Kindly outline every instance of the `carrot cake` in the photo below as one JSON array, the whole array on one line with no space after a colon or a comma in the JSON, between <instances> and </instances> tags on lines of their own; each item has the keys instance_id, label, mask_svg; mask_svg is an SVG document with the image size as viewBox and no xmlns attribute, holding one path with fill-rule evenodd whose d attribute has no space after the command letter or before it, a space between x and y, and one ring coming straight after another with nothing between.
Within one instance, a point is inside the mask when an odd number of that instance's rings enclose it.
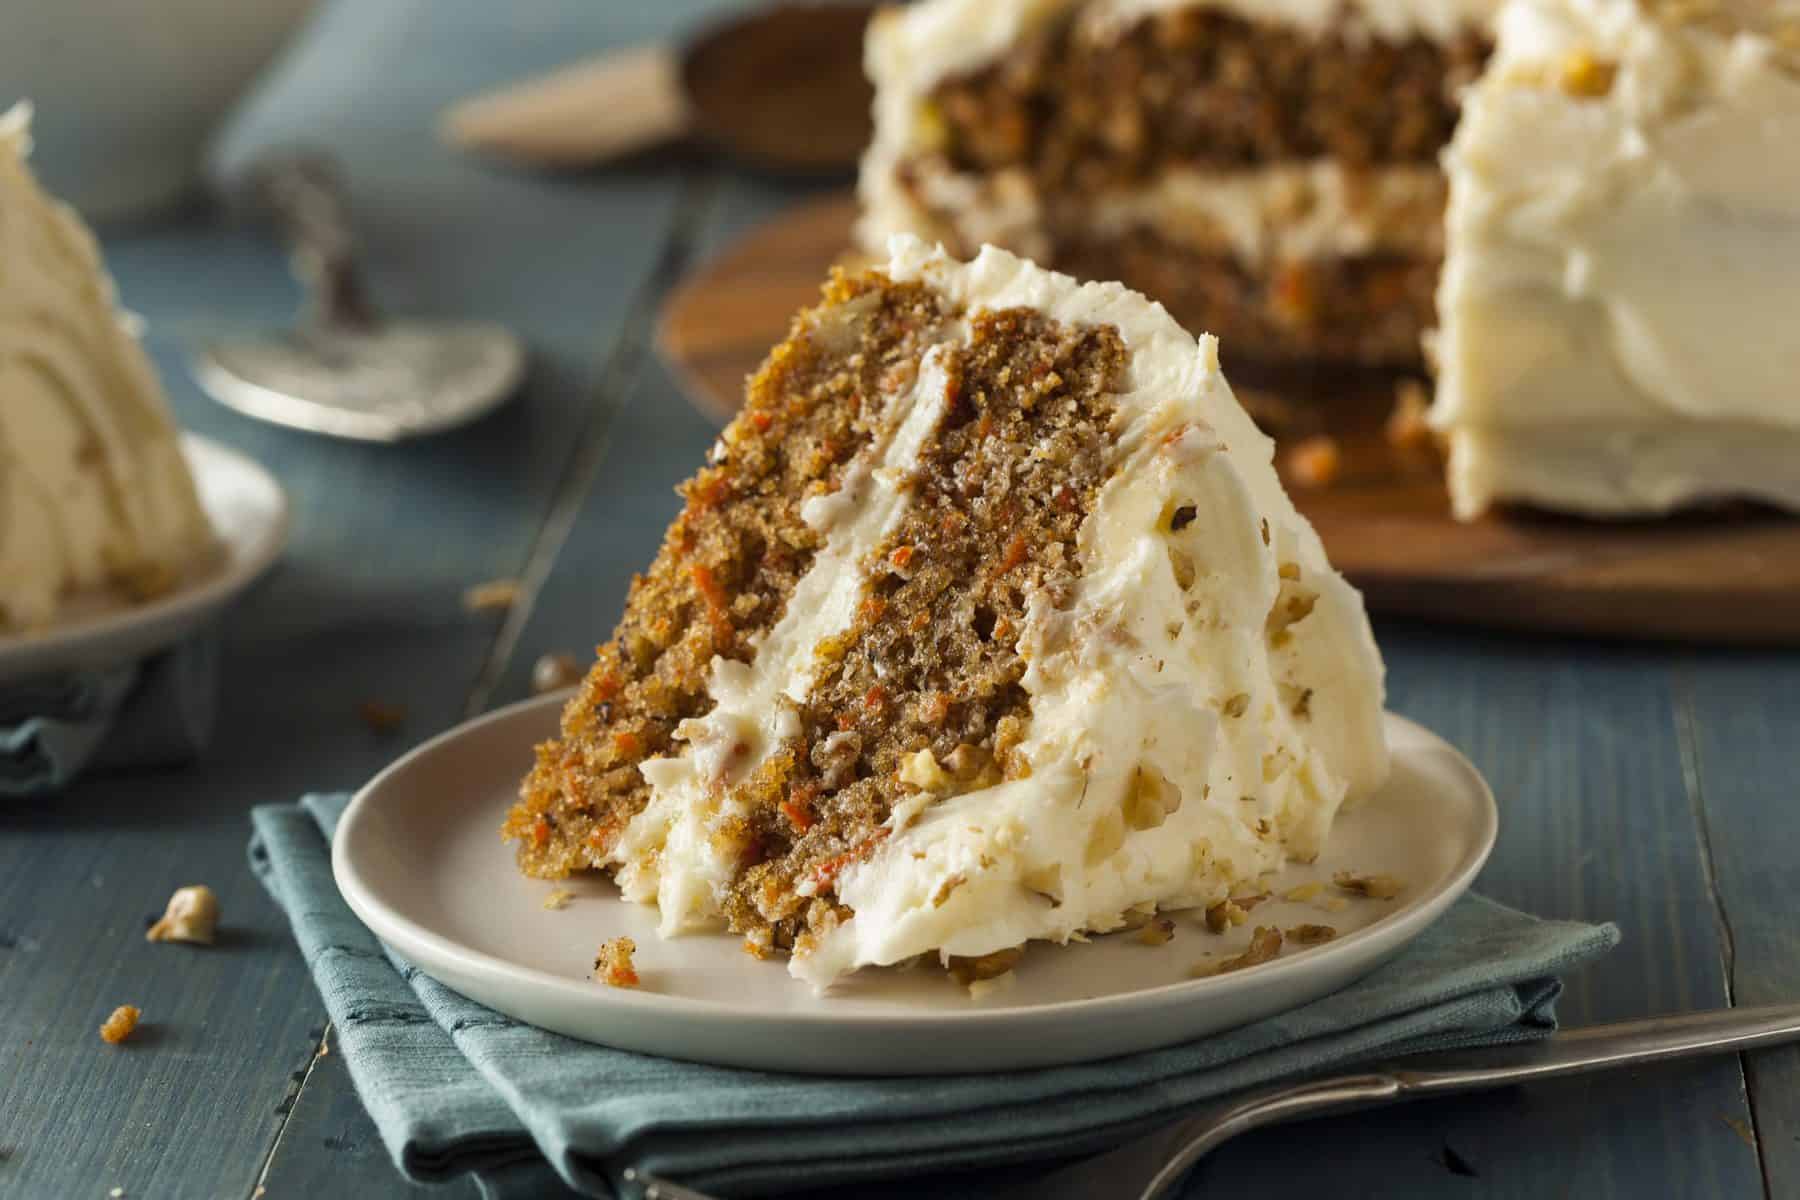
<instances>
[{"instance_id":1,"label":"carrot cake","mask_svg":"<svg viewBox=\"0 0 1800 1200\"><path fill-rule=\"evenodd\" d=\"M0 632L36 628L52 623L68 594L112 585L134 599L165 590L213 545L158 379L148 359L122 322L95 240L74 213L42 190L27 167L29 109L23 104L0 116Z\"/></svg>"},{"instance_id":2,"label":"carrot cake","mask_svg":"<svg viewBox=\"0 0 1800 1200\"><path fill-rule=\"evenodd\" d=\"M1800 509L1800 335L1800 6L1763 0L1512 0L1500 18L1494 63L1471 93L1447 160L1451 183L1447 259L1438 300L1440 375L1432 421L1449 434L1449 488L1458 516L1472 518L1499 501L1606 516L1652 514L1724 497L1744 497Z\"/></svg>"},{"instance_id":3,"label":"carrot cake","mask_svg":"<svg viewBox=\"0 0 1800 1200\"><path fill-rule=\"evenodd\" d=\"M931 955L950 964L1119 927L1155 910L1212 906L1281 862L1316 856L1339 808L1383 781L1382 668L1358 594L1335 572L1273 473L1271 444L1241 409L1219 369L1216 339L1190 337L1161 307L1117 284L1082 284L991 247L967 263L900 236L883 268L834 278L748 385L747 404L682 491L687 503L535 766L504 826L527 874L552 878L587 869L612 873L628 899L658 906L664 935L729 926L758 954L791 954L791 972L822 987L852 969Z\"/></svg>"},{"instance_id":4,"label":"carrot cake","mask_svg":"<svg viewBox=\"0 0 1800 1200\"><path fill-rule=\"evenodd\" d=\"M1234 361L1332 360L1387 367L1417 365L1441 261L1445 183L1437 161L1458 116L1457 92L1477 74L1491 45L1486 25L1499 0L926 0L878 15L867 40L866 67L877 88L874 139L861 167L861 242L875 251L895 232L913 233L965 256L989 241L1083 277L1121 280L1163 302L1184 325L1218 335Z\"/></svg>"}]
</instances>

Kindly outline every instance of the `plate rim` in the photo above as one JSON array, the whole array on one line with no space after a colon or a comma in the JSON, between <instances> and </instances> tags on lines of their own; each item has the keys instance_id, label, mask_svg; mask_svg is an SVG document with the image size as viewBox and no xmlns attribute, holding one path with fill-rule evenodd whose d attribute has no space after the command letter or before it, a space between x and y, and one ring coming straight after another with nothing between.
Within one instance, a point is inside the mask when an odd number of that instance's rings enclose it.
<instances>
[{"instance_id":1,"label":"plate rim","mask_svg":"<svg viewBox=\"0 0 1800 1200\"><path fill-rule=\"evenodd\" d=\"M1398 945L1374 953L1373 969L1429 927L1469 888L1490 857L1498 836L1498 807L1490 785L1466 755L1430 729L1394 712L1384 711L1384 726L1424 737L1425 744L1445 751L1473 786L1478 819L1473 840L1453 869L1420 901L1323 946L1237 972L1162 984L1127 992L1033 1005L997 1005L965 1010L867 1010L813 1011L744 1009L716 1000L627 989L594 990L567 976L509 961L452 940L380 901L350 861L358 833L387 785L416 763L481 730L568 703L573 688L513 703L445 730L401 755L357 790L339 820L331 846L332 879L354 914L375 935L432 975L430 958L446 959L467 974L501 985L533 984L607 1008L647 1011L678 1021L728 1019L740 1026L771 1030L837 1030L859 1026L891 1028L1017 1026L1024 1022L1060 1020L1100 1005L1159 1007L1274 987L1297 974L1345 966L1374 941L1399 937Z\"/></svg>"},{"instance_id":2,"label":"plate rim","mask_svg":"<svg viewBox=\"0 0 1800 1200\"><path fill-rule=\"evenodd\" d=\"M0 633L0 678L10 678L8 659L26 658L42 665L26 668L19 677L55 671L67 663L84 661L83 651L139 628L148 628L217 610L269 571L284 551L292 529L292 503L277 477L256 459L238 449L191 431L182 431L178 442L191 472L198 477L211 462L225 464L257 480L274 501L272 518L248 537L236 542L213 532L223 558L220 568L199 580L151 600L31 632ZM141 652L146 654L180 639L181 630L173 630L166 640L154 635Z\"/></svg>"}]
</instances>

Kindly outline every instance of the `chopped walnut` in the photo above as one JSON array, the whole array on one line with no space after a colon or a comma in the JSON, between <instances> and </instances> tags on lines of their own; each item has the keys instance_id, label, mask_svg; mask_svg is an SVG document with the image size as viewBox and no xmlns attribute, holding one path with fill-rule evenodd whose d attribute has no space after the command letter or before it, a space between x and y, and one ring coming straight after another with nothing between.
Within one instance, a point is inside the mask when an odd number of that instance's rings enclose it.
<instances>
[{"instance_id":1,"label":"chopped walnut","mask_svg":"<svg viewBox=\"0 0 1800 1200\"><path fill-rule=\"evenodd\" d=\"M1260 893L1233 897L1230 902L1246 913L1252 910L1259 904L1271 898L1271 894L1267 890Z\"/></svg>"},{"instance_id":2,"label":"chopped walnut","mask_svg":"<svg viewBox=\"0 0 1800 1200\"><path fill-rule=\"evenodd\" d=\"M956 982L967 988L979 981L995 979L1011 971L1023 956L1025 948L1021 945L980 956L970 957L950 956L947 965L947 969Z\"/></svg>"},{"instance_id":3,"label":"chopped walnut","mask_svg":"<svg viewBox=\"0 0 1800 1200\"><path fill-rule=\"evenodd\" d=\"M1297 945L1308 946L1323 944L1332 940L1337 936L1337 930L1331 926L1319 924L1304 923L1289 928L1286 932L1287 939Z\"/></svg>"},{"instance_id":4,"label":"chopped walnut","mask_svg":"<svg viewBox=\"0 0 1800 1200\"><path fill-rule=\"evenodd\" d=\"M566 654L544 654L534 662L531 678L531 689L533 694L540 695L572 686L580 681L583 673L581 665L573 656Z\"/></svg>"},{"instance_id":5,"label":"chopped walnut","mask_svg":"<svg viewBox=\"0 0 1800 1200\"><path fill-rule=\"evenodd\" d=\"M518 580L509 578L492 580L472 586L465 590L463 597L464 607L471 612L507 611L516 604L523 592Z\"/></svg>"},{"instance_id":6,"label":"chopped walnut","mask_svg":"<svg viewBox=\"0 0 1800 1200\"><path fill-rule=\"evenodd\" d=\"M1160 946L1166 944L1173 939L1176 929L1174 920L1166 917L1156 917L1147 922L1134 933L1133 940L1139 943L1150 946Z\"/></svg>"},{"instance_id":7,"label":"chopped walnut","mask_svg":"<svg viewBox=\"0 0 1800 1200\"><path fill-rule=\"evenodd\" d=\"M174 941L198 944L211 944L214 939L219 910L216 895L206 885L192 885L177 889L169 899L164 915L146 930L146 940L155 942Z\"/></svg>"},{"instance_id":8,"label":"chopped walnut","mask_svg":"<svg viewBox=\"0 0 1800 1200\"><path fill-rule=\"evenodd\" d=\"M633 961L636 946L634 940L629 937L619 937L602 944L594 962L594 975L610 987L629 988L638 986L640 980Z\"/></svg>"},{"instance_id":9,"label":"chopped walnut","mask_svg":"<svg viewBox=\"0 0 1800 1200\"><path fill-rule=\"evenodd\" d=\"M1305 488L1327 488L1338 479L1342 470L1342 455L1339 443L1330 436L1320 435L1308 438L1293 446L1286 456L1287 471L1295 485Z\"/></svg>"},{"instance_id":10,"label":"chopped walnut","mask_svg":"<svg viewBox=\"0 0 1800 1200\"><path fill-rule=\"evenodd\" d=\"M1367 898L1384 900L1395 898L1405 890L1405 883L1387 874L1360 874L1345 871L1334 874L1333 883L1339 888L1347 892Z\"/></svg>"},{"instance_id":11,"label":"chopped walnut","mask_svg":"<svg viewBox=\"0 0 1800 1200\"><path fill-rule=\"evenodd\" d=\"M131 1005L123 1005L116 1008L99 1028L99 1033L102 1040L110 1044L118 1044L124 1042L138 1026L140 1015L140 1009Z\"/></svg>"},{"instance_id":12,"label":"chopped walnut","mask_svg":"<svg viewBox=\"0 0 1800 1200\"><path fill-rule=\"evenodd\" d=\"M1230 898L1208 907L1205 911L1205 920L1208 927L1213 933L1222 934L1231 928L1246 922L1248 915L1247 911Z\"/></svg>"},{"instance_id":13,"label":"chopped walnut","mask_svg":"<svg viewBox=\"0 0 1800 1200\"><path fill-rule=\"evenodd\" d=\"M574 897L574 893L561 888L554 888L545 898L542 903L542 907L547 910L557 911L567 907Z\"/></svg>"},{"instance_id":14,"label":"chopped walnut","mask_svg":"<svg viewBox=\"0 0 1800 1200\"><path fill-rule=\"evenodd\" d=\"M1596 57L1586 50L1577 50L1569 54L1562 62L1559 80L1562 90L1569 95L1582 98L1600 98L1610 93L1617 71L1616 64Z\"/></svg>"},{"instance_id":15,"label":"chopped walnut","mask_svg":"<svg viewBox=\"0 0 1800 1200\"><path fill-rule=\"evenodd\" d=\"M1194 977L1203 978L1238 970L1268 962L1277 957L1283 944L1283 938L1280 930L1269 927L1257 926L1253 932L1250 944L1243 953L1222 960L1202 962L1191 971Z\"/></svg>"}]
</instances>

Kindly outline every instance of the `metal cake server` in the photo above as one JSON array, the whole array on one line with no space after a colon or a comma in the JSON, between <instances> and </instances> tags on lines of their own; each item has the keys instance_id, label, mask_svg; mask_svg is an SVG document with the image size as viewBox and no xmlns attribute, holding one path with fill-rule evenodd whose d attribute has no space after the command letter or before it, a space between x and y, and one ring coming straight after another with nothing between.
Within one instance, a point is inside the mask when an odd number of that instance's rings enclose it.
<instances>
[{"instance_id":1,"label":"metal cake server","mask_svg":"<svg viewBox=\"0 0 1800 1200\"><path fill-rule=\"evenodd\" d=\"M351 439L389 442L446 430L478 418L500 405L515 391L524 374L525 354L519 339L502 326L485 322L391 321L379 318L362 285L339 181L330 161L319 155L301 154L268 161L252 173L257 199L269 208L292 248L294 272L307 290L308 306L294 329L210 344L194 360L195 379L219 402L249 415L294 428Z\"/></svg>"},{"instance_id":2,"label":"metal cake server","mask_svg":"<svg viewBox=\"0 0 1800 1200\"><path fill-rule=\"evenodd\" d=\"M1670 1060L1724 1053L1800 1040L1800 1003L1682 1014L1568 1030L1540 1042L1408 1056L1359 1072L1256 1089L1233 1096L1188 1118L1166 1124L1115 1149L1032 1178L1005 1193L1005 1200L1074 1200L1099 1196L1158 1200L1173 1195L1181 1179L1202 1157L1237 1135L1266 1125L1427 1098ZM711 1200L704 1194L628 1168L623 1180L638 1187L643 1200ZM1112 1136L1129 1136L1134 1130L1122 1129Z\"/></svg>"}]
</instances>

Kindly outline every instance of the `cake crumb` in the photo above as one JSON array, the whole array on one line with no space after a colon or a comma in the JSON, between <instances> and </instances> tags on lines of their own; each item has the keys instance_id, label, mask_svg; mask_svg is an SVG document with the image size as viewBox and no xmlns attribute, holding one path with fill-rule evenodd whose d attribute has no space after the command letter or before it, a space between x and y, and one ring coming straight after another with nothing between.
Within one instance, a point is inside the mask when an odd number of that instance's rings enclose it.
<instances>
[{"instance_id":1,"label":"cake crumb","mask_svg":"<svg viewBox=\"0 0 1800 1200\"><path fill-rule=\"evenodd\" d=\"M130 1005L121 1005L114 1010L99 1028L100 1038L110 1044L119 1044L125 1041L137 1027L141 1013L138 1007Z\"/></svg>"},{"instance_id":2,"label":"cake crumb","mask_svg":"<svg viewBox=\"0 0 1800 1200\"><path fill-rule=\"evenodd\" d=\"M574 897L574 893L562 888L554 888L544 899L542 906L545 910L558 911L567 907Z\"/></svg>"},{"instance_id":3,"label":"cake crumb","mask_svg":"<svg viewBox=\"0 0 1800 1200\"><path fill-rule=\"evenodd\" d=\"M1271 961L1279 955L1283 942L1283 937L1280 930L1259 925L1254 931L1249 946L1240 954L1216 961L1202 962L1193 968L1191 973L1194 978L1204 978L1239 970Z\"/></svg>"},{"instance_id":4,"label":"cake crumb","mask_svg":"<svg viewBox=\"0 0 1800 1200\"><path fill-rule=\"evenodd\" d=\"M1349 906L1349 902L1342 897L1330 895L1317 897L1315 906L1327 912L1335 914L1344 912Z\"/></svg>"},{"instance_id":5,"label":"cake crumb","mask_svg":"<svg viewBox=\"0 0 1800 1200\"><path fill-rule=\"evenodd\" d=\"M1289 928L1286 932L1287 939L1295 944L1305 946L1320 945L1335 939L1338 931L1332 926L1320 924L1303 923Z\"/></svg>"},{"instance_id":6,"label":"cake crumb","mask_svg":"<svg viewBox=\"0 0 1800 1200\"><path fill-rule=\"evenodd\" d=\"M534 695L541 695L575 685L582 679L584 672L579 662L570 654L548 653L541 656L534 662L531 678L531 689Z\"/></svg>"},{"instance_id":7,"label":"cake crumb","mask_svg":"<svg viewBox=\"0 0 1800 1200\"><path fill-rule=\"evenodd\" d=\"M1345 871L1334 873L1333 883L1342 890L1366 898L1387 900L1399 896L1405 889L1405 883L1391 876L1384 874L1361 874Z\"/></svg>"},{"instance_id":8,"label":"cake crumb","mask_svg":"<svg viewBox=\"0 0 1800 1200\"><path fill-rule=\"evenodd\" d=\"M1174 921L1166 917L1156 917L1146 923L1134 933L1133 940L1139 943L1150 946L1158 946L1166 944L1173 939L1176 930Z\"/></svg>"},{"instance_id":9,"label":"cake crumb","mask_svg":"<svg viewBox=\"0 0 1800 1200\"><path fill-rule=\"evenodd\" d=\"M1396 387L1395 402L1384 425L1384 433L1387 443L1398 451L1415 452L1430 448L1433 444L1433 434L1427 419L1429 399L1425 385L1416 379L1403 379Z\"/></svg>"},{"instance_id":10,"label":"cake crumb","mask_svg":"<svg viewBox=\"0 0 1800 1200\"><path fill-rule=\"evenodd\" d=\"M970 987L979 982L993 980L1010 972L1025 953L1022 945L984 955L971 957L949 956L946 965L949 972L956 982L966 987Z\"/></svg>"},{"instance_id":11,"label":"cake crumb","mask_svg":"<svg viewBox=\"0 0 1800 1200\"><path fill-rule=\"evenodd\" d=\"M469 611L478 613L510 610L521 597L522 589L518 579L503 578L488 581L467 588L463 595L463 605Z\"/></svg>"},{"instance_id":12,"label":"cake crumb","mask_svg":"<svg viewBox=\"0 0 1800 1200\"><path fill-rule=\"evenodd\" d=\"M406 709L401 706L374 700L367 700L359 705L357 711L360 718L373 732L383 735L395 732L404 724L406 717Z\"/></svg>"},{"instance_id":13,"label":"cake crumb","mask_svg":"<svg viewBox=\"0 0 1800 1200\"><path fill-rule=\"evenodd\" d=\"M1283 900L1294 902L1303 902L1311 900L1316 897L1322 892L1324 885L1317 881L1311 881L1294 886L1283 893Z\"/></svg>"},{"instance_id":14,"label":"cake crumb","mask_svg":"<svg viewBox=\"0 0 1800 1200\"><path fill-rule=\"evenodd\" d=\"M119 1200L126 1196L125 1189L120 1186L116 1186L109 1190L108 1194L111 1200Z\"/></svg>"},{"instance_id":15,"label":"cake crumb","mask_svg":"<svg viewBox=\"0 0 1800 1200\"><path fill-rule=\"evenodd\" d=\"M1294 485L1305 488L1325 488L1336 482L1342 473L1342 452L1338 441L1328 435L1318 435L1304 440L1293 446L1286 456L1287 471Z\"/></svg>"},{"instance_id":16,"label":"cake crumb","mask_svg":"<svg viewBox=\"0 0 1800 1200\"><path fill-rule=\"evenodd\" d=\"M610 987L631 988L638 986L640 980L633 961L636 946L634 940L629 937L619 937L604 943L600 948L594 963L594 974Z\"/></svg>"},{"instance_id":17,"label":"cake crumb","mask_svg":"<svg viewBox=\"0 0 1800 1200\"><path fill-rule=\"evenodd\" d=\"M196 944L213 944L219 910L216 896L207 885L189 885L176 890L169 899L163 916L148 928L145 935L147 941L157 942L174 941Z\"/></svg>"}]
</instances>

